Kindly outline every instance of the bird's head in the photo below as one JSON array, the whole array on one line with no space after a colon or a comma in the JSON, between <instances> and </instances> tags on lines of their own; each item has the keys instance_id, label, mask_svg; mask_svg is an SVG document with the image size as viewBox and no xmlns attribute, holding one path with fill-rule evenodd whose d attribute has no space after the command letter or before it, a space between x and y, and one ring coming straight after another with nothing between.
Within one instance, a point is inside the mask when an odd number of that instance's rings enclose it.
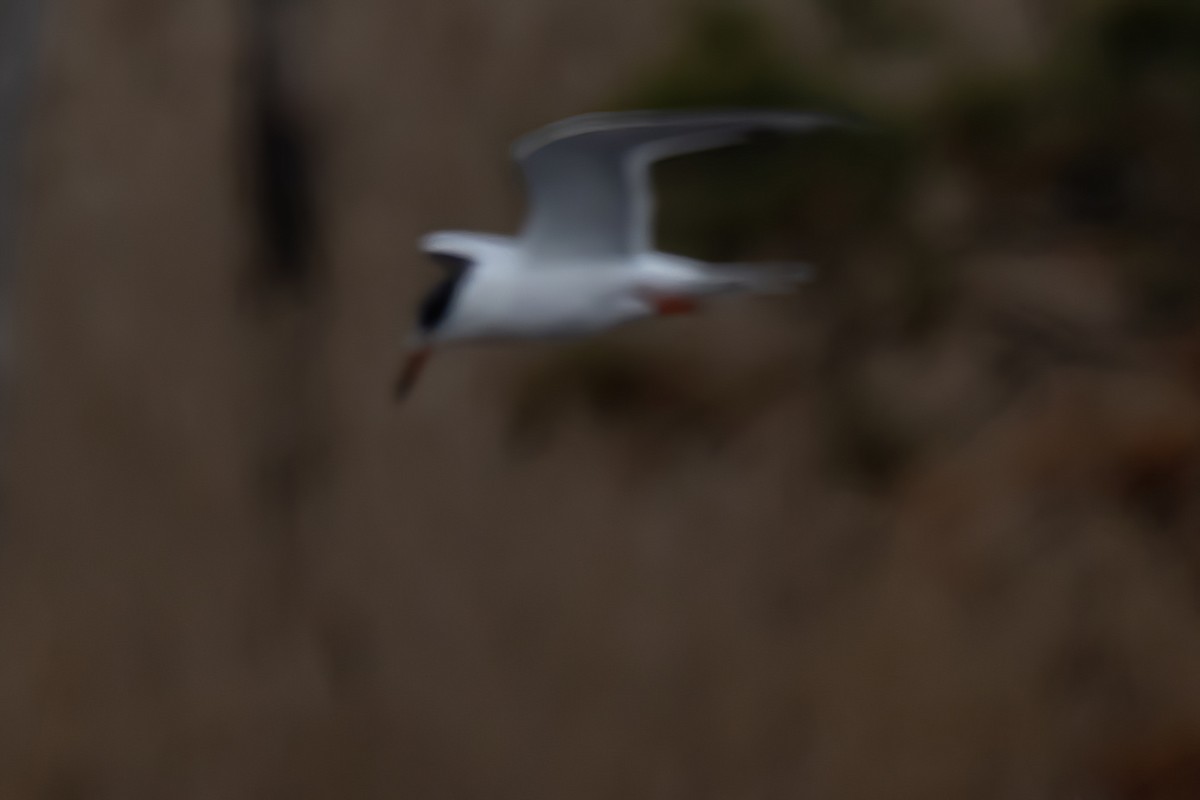
<instances>
[{"instance_id":1,"label":"bird's head","mask_svg":"<svg viewBox=\"0 0 1200 800\"><path fill-rule=\"evenodd\" d=\"M425 293L417 306L415 323L408 339L404 361L395 385L395 394L398 400L404 400L411 392L437 345L446 339L452 328L457 299L464 281L474 264L474 259L457 248L439 247L434 234L423 240L423 249L445 272L443 278Z\"/></svg>"}]
</instances>

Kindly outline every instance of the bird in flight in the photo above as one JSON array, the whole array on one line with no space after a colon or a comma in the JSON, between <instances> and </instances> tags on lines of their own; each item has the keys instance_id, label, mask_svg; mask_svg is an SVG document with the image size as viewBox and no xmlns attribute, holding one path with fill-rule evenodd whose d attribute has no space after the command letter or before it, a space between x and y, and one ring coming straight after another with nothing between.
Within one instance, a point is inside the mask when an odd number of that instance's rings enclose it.
<instances>
[{"instance_id":1,"label":"bird in flight","mask_svg":"<svg viewBox=\"0 0 1200 800\"><path fill-rule=\"evenodd\" d=\"M519 138L511 153L524 174L529 206L523 229L517 237L458 231L439 231L422 236L418 247L446 270L446 276L422 299L395 390L398 400L408 396L435 348L470 342L584 337L640 319L693 312L701 300L716 295L783 292L812 277L808 265L715 264L657 251L653 242L655 204L651 166L664 159L734 145L758 134L800 133L848 125L843 121L826 115L781 111L714 110L710 111L642 111L584 114L552 124Z\"/></svg>"}]
</instances>

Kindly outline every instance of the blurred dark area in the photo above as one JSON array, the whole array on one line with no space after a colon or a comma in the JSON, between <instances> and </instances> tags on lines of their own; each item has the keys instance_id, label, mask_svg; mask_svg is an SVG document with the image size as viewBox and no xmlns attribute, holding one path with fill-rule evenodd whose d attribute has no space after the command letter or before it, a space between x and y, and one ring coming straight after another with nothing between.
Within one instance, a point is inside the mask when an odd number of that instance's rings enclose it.
<instances>
[{"instance_id":1,"label":"blurred dark area","mask_svg":"<svg viewBox=\"0 0 1200 800\"><path fill-rule=\"evenodd\" d=\"M0 311L13 339L3 366L4 494L0 510L0 798L92 798L914 798L1144 800L1200 798L1200 6L1193 0L446 0L424 3L375 0L12 0L0 9ZM663 163L657 170L662 248L721 261L808 259L821 276L794 296L715 303L701 315L634 326L583 342L466 349L438 358L409 404L392 404L390 387L417 301L439 274L415 249L420 234L442 228L513 232L525 210L511 140L554 119L596 110L715 106L799 108L851 115L865 130L779 139Z\"/></svg>"}]
</instances>

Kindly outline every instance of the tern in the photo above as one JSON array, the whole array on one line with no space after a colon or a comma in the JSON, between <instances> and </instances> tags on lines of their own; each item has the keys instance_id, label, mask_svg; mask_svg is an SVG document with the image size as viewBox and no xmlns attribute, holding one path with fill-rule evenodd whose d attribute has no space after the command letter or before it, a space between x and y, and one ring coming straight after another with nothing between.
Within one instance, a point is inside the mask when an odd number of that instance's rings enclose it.
<instances>
[{"instance_id":1,"label":"tern","mask_svg":"<svg viewBox=\"0 0 1200 800\"><path fill-rule=\"evenodd\" d=\"M756 135L798 133L833 127L855 127L840 119L822 114L783 111L709 110L705 111L639 111L584 114L554 123L519 138L511 151L525 178L529 209L522 229L516 237L463 231L435 231L420 238L418 248L445 269L445 277L422 298L395 389L397 400L409 395L435 348L461 343L586 337L640 319L693 312L702 299L718 295L786 292L813 276L808 264L760 265L709 263L656 250L653 242L655 202L651 170L661 160L738 144Z\"/></svg>"}]
</instances>

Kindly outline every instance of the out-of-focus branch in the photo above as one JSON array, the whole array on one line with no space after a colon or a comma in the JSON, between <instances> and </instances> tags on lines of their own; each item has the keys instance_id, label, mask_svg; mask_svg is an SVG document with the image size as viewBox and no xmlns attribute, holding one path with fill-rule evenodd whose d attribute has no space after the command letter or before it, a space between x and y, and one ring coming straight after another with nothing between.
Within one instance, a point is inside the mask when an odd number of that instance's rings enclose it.
<instances>
[{"instance_id":1,"label":"out-of-focus branch","mask_svg":"<svg viewBox=\"0 0 1200 800\"><path fill-rule=\"evenodd\" d=\"M312 194L311 154L304 128L296 83L296 55L288 37L290 17L295 13L295 0L257 0L251 7L249 20L250 120L250 151L253 167L254 197L263 248L263 270L260 278L272 288L303 289L311 272L314 220L314 198Z\"/></svg>"},{"instance_id":2,"label":"out-of-focus branch","mask_svg":"<svg viewBox=\"0 0 1200 800\"><path fill-rule=\"evenodd\" d=\"M307 6L300 0L255 0L246 7L246 102L241 144L248 177L250 226L257 250L250 281L267 350L260 374L263 386L260 463L266 530L277 555L277 595L280 622L300 604L304 571L303 534L305 511L317 486L324 429L312 398L320 331L319 299L314 293L320 235L310 122L302 79L304 50L297 34L297 17Z\"/></svg>"}]
</instances>

